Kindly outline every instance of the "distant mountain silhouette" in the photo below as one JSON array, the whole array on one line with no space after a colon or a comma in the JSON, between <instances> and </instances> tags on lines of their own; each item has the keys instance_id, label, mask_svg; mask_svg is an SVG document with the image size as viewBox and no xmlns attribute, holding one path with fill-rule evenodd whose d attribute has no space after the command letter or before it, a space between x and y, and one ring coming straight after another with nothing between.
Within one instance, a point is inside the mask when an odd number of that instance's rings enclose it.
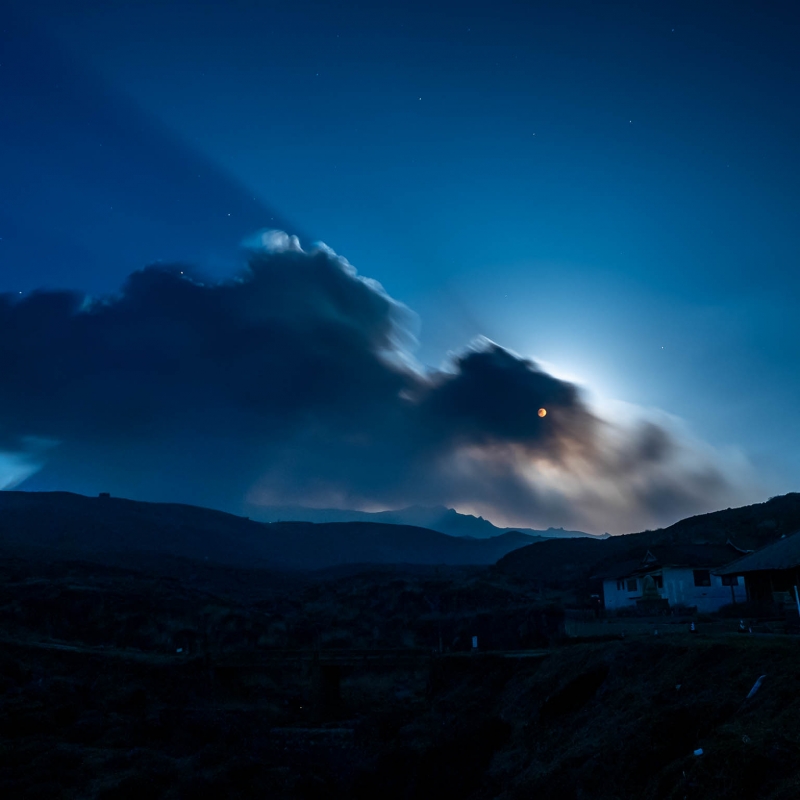
<instances>
[{"instance_id":1,"label":"distant mountain silhouette","mask_svg":"<svg viewBox=\"0 0 800 800\"><path fill-rule=\"evenodd\" d=\"M597 536L583 532L552 528L541 530L525 528L498 527L482 517L464 514L443 506L414 506L392 511L373 512L333 509L317 509L298 506L273 506L253 509L253 516L265 522L290 521L303 521L319 523L338 522L377 522L387 524L421 526L447 535L460 537L467 536L479 539L489 539L508 532L517 532L540 538L583 538L602 539L608 536Z\"/></svg>"},{"instance_id":2,"label":"distant mountain silhouette","mask_svg":"<svg viewBox=\"0 0 800 800\"><path fill-rule=\"evenodd\" d=\"M525 547L514 551L500 559L496 567L504 572L520 577L551 583L570 584L600 572L610 565L633 558L641 558L649 547L668 545L720 545L730 541L740 549L757 549L800 530L800 493L791 493L773 498L764 503L713 512L684 519L666 528L612 537L604 541L568 540L542 542L535 547Z\"/></svg>"},{"instance_id":3,"label":"distant mountain silhouette","mask_svg":"<svg viewBox=\"0 0 800 800\"><path fill-rule=\"evenodd\" d=\"M264 523L205 508L176 504L150 503L107 497L92 498L69 493L0 492L0 547L10 549L30 547L45 549L55 557L71 557L116 564L128 557L181 557L227 565L279 569L320 569L344 564L387 563L466 565L490 565L509 552L537 540L516 530L487 539L449 536L423 527L355 521L317 524L301 521Z\"/></svg>"}]
</instances>

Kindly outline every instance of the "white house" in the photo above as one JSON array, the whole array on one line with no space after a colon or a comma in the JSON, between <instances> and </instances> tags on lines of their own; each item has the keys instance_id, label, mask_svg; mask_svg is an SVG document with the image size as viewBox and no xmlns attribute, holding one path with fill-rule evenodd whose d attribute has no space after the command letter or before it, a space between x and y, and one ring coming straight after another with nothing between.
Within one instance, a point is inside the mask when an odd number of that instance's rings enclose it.
<instances>
[{"instance_id":1,"label":"white house","mask_svg":"<svg viewBox=\"0 0 800 800\"><path fill-rule=\"evenodd\" d=\"M729 543L724 545L655 546L647 551L642 559L625 561L596 577L603 580L603 602L607 610L642 607L648 602L666 600L670 607L678 606L695 607L702 613L714 612L724 605L747 600L744 581L734 575L715 575L714 571L741 556L743 551Z\"/></svg>"}]
</instances>

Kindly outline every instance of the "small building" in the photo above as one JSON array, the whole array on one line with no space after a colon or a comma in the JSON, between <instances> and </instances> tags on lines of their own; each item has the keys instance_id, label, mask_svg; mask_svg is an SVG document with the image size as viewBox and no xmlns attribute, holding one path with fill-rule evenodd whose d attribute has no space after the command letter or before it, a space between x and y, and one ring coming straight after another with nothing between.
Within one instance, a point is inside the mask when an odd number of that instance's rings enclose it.
<instances>
[{"instance_id":1,"label":"small building","mask_svg":"<svg viewBox=\"0 0 800 800\"><path fill-rule=\"evenodd\" d=\"M735 575L719 575L719 569L745 552L730 543L723 545L656 546L647 550L643 557L622 562L596 577L603 582L603 606L609 611L638 608L644 612L678 606L695 607L702 613L714 612L724 605L745 601L747 596L743 582Z\"/></svg>"},{"instance_id":2,"label":"small building","mask_svg":"<svg viewBox=\"0 0 800 800\"><path fill-rule=\"evenodd\" d=\"M716 571L719 576L726 579L738 577L744 579L748 600L757 605L784 607L788 609L796 608L800 604L795 593L795 586L800 590L800 532L796 532L750 554L746 555Z\"/></svg>"}]
</instances>

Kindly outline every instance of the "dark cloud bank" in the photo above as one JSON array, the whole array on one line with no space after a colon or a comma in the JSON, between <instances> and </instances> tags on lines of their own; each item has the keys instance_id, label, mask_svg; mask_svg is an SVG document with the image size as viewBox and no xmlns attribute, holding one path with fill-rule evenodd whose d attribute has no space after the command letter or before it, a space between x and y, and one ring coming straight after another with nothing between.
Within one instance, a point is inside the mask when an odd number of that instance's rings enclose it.
<instances>
[{"instance_id":1,"label":"dark cloud bank","mask_svg":"<svg viewBox=\"0 0 800 800\"><path fill-rule=\"evenodd\" d=\"M366 509L440 503L482 513L508 524L563 525L618 532L665 522L742 499L736 481L716 454L650 419L627 424L602 418L588 406L580 390L491 342L477 341L436 372L424 369L411 357L416 321L413 314L323 245L304 252L295 239L273 232L265 235L242 274L225 282L203 283L184 268L152 267L132 274L118 295L98 300L55 290L0 299L0 485L110 492L145 499L185 501L237 511L255 504L296 503Z\"/></svg>"}]
</instances>

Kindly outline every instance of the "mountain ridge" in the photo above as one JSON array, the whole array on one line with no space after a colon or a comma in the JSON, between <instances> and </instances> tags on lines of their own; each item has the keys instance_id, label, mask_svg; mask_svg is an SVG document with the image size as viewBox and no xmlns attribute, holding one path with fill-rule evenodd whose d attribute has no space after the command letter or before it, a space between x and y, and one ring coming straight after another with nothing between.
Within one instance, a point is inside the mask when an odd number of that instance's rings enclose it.
<instances>
[{"instance_id":1,"label":"mountain ridge","mask_svg":"<svg viewBox=\"0 0 800 800\"><path fill-rule=\"evenodd\" d=\"M290 521L325 522L377 522L385 524L416 525L451 536L470 536L477 539L490 539L507 532L518 532L543 539L564 538L578 538L601 539L607 538L608 534L598 535L552 527L542 530L520 527L499 527L482 517L464 514L445 506L411 506L395 510L372 512L353 510L324 508L320 509L301 506L269 506L254 508L251 512L252 516L266 522Z\"/></svg>"},{"instance_id":2,"label":"mountain ridge","mask_svg":"<svg viewBox=\"0 0 800 800\"><path fill-rule=\"evenodd\" d=\"M418 526L364 522L314 523L299 521L265 523L211 509L191 505L143 502L113 497L92 497L64 492L32 492L0 491L0 545L7 548L34 547L60 557L65 556L117 562L132 555L161 558L178 557L226 565L289 570L312 570L353 563L402 563L432 565L490 565L507 552L539 540L514 530L489 539L454 537Z\"/></svg>"}]
</instances>

